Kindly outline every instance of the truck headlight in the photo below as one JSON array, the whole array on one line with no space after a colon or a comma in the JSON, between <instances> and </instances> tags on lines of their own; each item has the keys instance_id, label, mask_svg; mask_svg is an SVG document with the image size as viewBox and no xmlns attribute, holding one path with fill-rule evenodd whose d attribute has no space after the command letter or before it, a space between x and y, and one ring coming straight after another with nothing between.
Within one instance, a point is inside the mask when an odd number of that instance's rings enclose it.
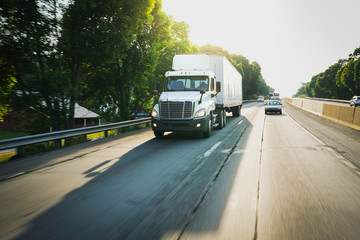
<instances>
[{"instance_id":1,"label":"truck headlight","mask_svg":"<svg viewBox=\"0 0 360 240\"><path fill-rule=\"evenodd\" d=\"M201 109L195 113L194 117L196 118L199 117L204 117L206 114L206 109L202 108L204 109Z\"/></svg>"},{"instance_id":2,"label":"truck headlight","mask_svg":"<svg viewBox=\"0 0 360 240\"><path fill-rule=\"evenodd\" d=\"M157 111L153 109L152 112L151 116L154 118L158 118L159 116L158 112Z\"/></svg>"}]
</instances>

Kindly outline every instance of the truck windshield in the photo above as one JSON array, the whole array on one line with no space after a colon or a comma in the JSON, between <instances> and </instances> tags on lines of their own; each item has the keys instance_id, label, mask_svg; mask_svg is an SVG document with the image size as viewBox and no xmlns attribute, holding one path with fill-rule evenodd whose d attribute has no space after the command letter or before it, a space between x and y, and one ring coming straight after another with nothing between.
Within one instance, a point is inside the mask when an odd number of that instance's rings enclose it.
<instances>
[{"instance_id":1,"label":"truck windshield","mask_svg":"<svg viewBox=\"0 0 360 240\"><path fill-rule=\"evenodd\" d=\"M208 77L204 76L172 76L166 78L165 91L198 91L203 90L208 91L209 87L209 81Z\"/></svg>"}]
</instances>

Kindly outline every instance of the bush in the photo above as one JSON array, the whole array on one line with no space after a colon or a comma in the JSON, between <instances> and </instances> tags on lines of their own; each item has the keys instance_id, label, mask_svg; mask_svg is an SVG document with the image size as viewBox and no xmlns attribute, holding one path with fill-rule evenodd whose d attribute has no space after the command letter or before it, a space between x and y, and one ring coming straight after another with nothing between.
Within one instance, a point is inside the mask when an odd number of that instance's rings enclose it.
<instances>
[{"instance_id":1,"label":"bush","mask_svg":"<svg viewBox=\"0 0 360 240\"><path fill-rule=\"evenodd\" d=\"M55 149L55 145L53 141L48 141L50 142L46 142L35 144L31 144L33 145L26 146L21 149L21 155L24 156L29 156L41 153L50 151ZM18 156L16 157L20 157L22 156Z\"/></svg>"}]
</instances>

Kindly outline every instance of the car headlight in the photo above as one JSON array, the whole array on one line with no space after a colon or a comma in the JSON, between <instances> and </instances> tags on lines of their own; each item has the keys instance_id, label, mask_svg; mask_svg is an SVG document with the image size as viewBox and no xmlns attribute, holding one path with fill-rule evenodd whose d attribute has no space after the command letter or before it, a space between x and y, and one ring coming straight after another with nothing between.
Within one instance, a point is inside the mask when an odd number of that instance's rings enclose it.
<instances>
[{"instance_id":1,"label":"car headlight","mask_svg":"<svg viewBox=\"0 0 360 240\"><path fill-rule=\"evenodd\" d=\"M157 111L153 109L152 112L151 116L154 118L158 118L159 116Z\"/></svg>"},{"instance_id":2,"label":"car headlight","mask_svg":"<svg viewBox=\"0 0 360 240\"><path fill-rule=\"evenodd\" d=\"M206 114L206 109L202 108L204 109L201 109L195 113L194 117L196 118L199 117L204 117Z\"/></svg>"}]
</instances>

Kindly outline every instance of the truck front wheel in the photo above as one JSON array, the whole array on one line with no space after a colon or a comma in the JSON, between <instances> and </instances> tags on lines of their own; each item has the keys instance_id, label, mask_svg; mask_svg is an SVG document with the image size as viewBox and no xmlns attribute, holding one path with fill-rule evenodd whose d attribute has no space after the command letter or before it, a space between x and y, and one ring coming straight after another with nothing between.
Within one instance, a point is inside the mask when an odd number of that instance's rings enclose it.
<instances>
[{"instance_id":1,"label":"truck front wheel","mask_svg":"<svg viewBox=\"0 0 360 240\"><path fill-rule=\"evenodd\" d=\"M204 137L209 138L211 136L212 132L212 115L209 115L208 125L207 126L207 130L203 133Z\"/></svg>"},{"instance_id":2,"label":"truck front wheel","mask_svg":"<svg viewBox=\"0 0 360 240\"><path fill-rule=\"evenodd\" d=\"M154 131L154 136L155 134L156 138L162 138L164 135L164 131Z\"/></svg>"}]
</instances>

